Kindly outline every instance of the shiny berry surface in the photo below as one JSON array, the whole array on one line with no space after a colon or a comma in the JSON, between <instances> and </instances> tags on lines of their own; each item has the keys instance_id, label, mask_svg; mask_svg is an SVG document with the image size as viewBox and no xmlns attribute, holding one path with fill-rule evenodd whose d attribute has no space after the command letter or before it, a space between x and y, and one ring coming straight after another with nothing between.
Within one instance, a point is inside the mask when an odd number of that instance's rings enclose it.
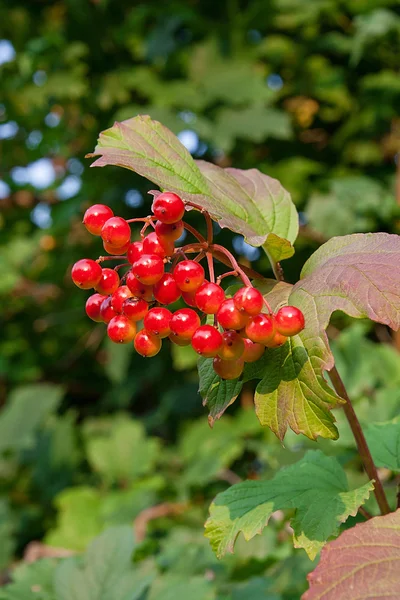
<instances>
[{"instance_id":1,"label":"shiny berry surface","mask_svg":"<svg viewBox=\"0 0 400 600\"><path fill-rule=\"evenodd\" d=\"M242 341L244 341L245 348L242 357L245 363L250 363L255 362L260 359L263 355L265 351L265 345L258 343L252 342L250 339L246 338Z\"/></svg>"},{"instance_id":2,"label":"shiny berry surface","mask_svg":"<svg viewBox=\"0 0 400 600\"><path fill-rule=\"evenodd\" d=\"M153 285L161 279L164 273L164 264L163 259L156 255L152 254L143 254L132 266L132 271L136 278L142 283L146 285Z\"/></svg>"},{"instance_id":3,"label":"shiny berry surface","mask_svg":"<svg viewBox=\"0 0 400 600\"><path fill-rule=\"evenodd\" d=\"M262 313L256 316L251 317L246 327L246 332L247 336L251 341L264 344L273 338L275 331L275 327L273 317L266 314Z\"/></svg>"},{"instance_id":4,"label":"shiny berry surface","mask_svg":"<svg viewBox=\"0 0 400 600\"><path fill-rule=\"evenodd\" d=\"M123 246L130 241L131 233L130 227L126 220L120 217L112 217L105 222L101 230L101 236L104 242L111 245L115 247L119 247Z\"/></svg>"},{"instance_id":5,"label":"shiny berry surface","mask_svg":"<svg viewBox=\"0 0 400 600\"><path fill-rule=\"evenodd\" d=\"M165 273L162 277L154 286L154 296L155 300L162 304L170 304L176 302L181 296L181 291L177 285L175 280L173 276L169 273Z\"/></svg>"},{"instance_id":6,"label":"shiny berry surface","mask_svg":"<svg viewBox=\"0 0 400 600\"><path fill-rule=\"evenodd\" d=\"M124 255L127 251L129 247L130 243L129 240L124 246L118 247L116 247L103 241L103 245L104 249L107 253L112 255L119 256Z\"/></svg>"},{"instance_id":7,"label":"shiny berry surface","mask_svg":"<svg viewBox=\"0 0 400 600\"><path fill-rule=\"evenodd\" d=\"M102 318L103 322L108 323L114 317L118 315L114 309L113 308L111 302L111 296L107 296L101 305L100 310L100 314Z\"/></svg>"},{"instance_id":8,"label":"shiny berry surface","mask_svg":"<svg viewBox=\"0 0 400 600\"><path fill-rule=\"evenodd\" d=\"M182 292L182 298L187 305L194 308L197 308L195 297L195 292Z\"/></svg>"},{"instance_id":9,"label":"shiny berry surface","mask_svg":"<svg viewBox=\"0 0 400 600\"><path fill-rule=\"evenodd\" d=\"M119 285L120 281L119 275L115 270L108 268L103 268L102 271L101 277L95 288L98 293L105 295L110 295L114 293L117 289Z\"/></svg>"},{"instance_id":10,"label":"shiny berry surface","mask_svg":"<svg viewBox=\"0 0 400 600\"><path fill-rule=\"evenodd\" d=\"M223 342L220 349L219 348L218 354L222 359L227 360L234 360L240 358L243 354L245 349L245 345L244 340L239 334L234 331L225 331L222 336Z\"/></svg>"},{"instance_id":11,"label":"shiny berry surface","mask_svg":"<svg viewBox=\"0 0 400 600\"><path fill-rule=\"evenodd\" d=\"M143 243L143 254L154 254L162 258L173 255L175 247L174 243L166 240L162 240L154 231L144 238Z\"/></svg>"},{"instance_id":12,"label":"shiny berry surface","mask_svg":"<svg viewBox=\"0 0 400 600\"><path fill-rule=\"evenodd\" d=\"M102 228L106 221L113 217L114 214L111 208L105 205L101 204L95 204L86 210L83 218L83 222L86 228L91 234L100 236Z\"/></svg>"},{"instance_id":13,"label":"shiny berry surface","mask_svg":"<svg viewBox=\"0 0 400 600\"><path fill-rule=\"evenodd\" d=\"M195 291L203 284L205 276L204 268L197 262L190 260L184 260L177 264L173 272L173 275L178 286L183 292L190 292Z\"/></svg>"},{"instance_id":14,"label":"shiny berry surface","mask_svg":"<svg viewBox=\"0 0 400 600\"><path fill-rule=\"evenodd\" d=\"M244 366L244 360L241 358L236 360L228 361L224 360L218 356L213 359L213 367L215 372L223 379L230 380L238 378L242 374Z\"/></svg>"},{"instance_id":15,"label":"shiny berry surface","mask_svg":"<svg viewBox=\"0 0 400 600\"><path fill-rule=\"evenodd\" d=\"M123 304L126 299L132 297L132 293L126 284L118 287L116 291L112 294L111 300L111 304L114 310L119 314L123 312Z\"/></svg>"},{"instance_id":16,"label":"shiny berry surface","mask_svg":"<svg viewBox=\"0 0 400 600\"><path fill-rule=\"evenodd\" d=\"M161 338L154 335L144 329L138 332L134 340L134 345L135 349L141 356L146 357L152 357L156 355L160 351L162 344Z\"/></svg>"},{"instance_id":17,"label":"shiny berry surface","mask_svg":"<svg viewBox=\"0 0 400 600\"><path fill-rule=\"evenodd\" d=\"M305 321L304 316L301 310L296 307L292 306L284 306L278 310L275 316L276 327L279 333L286 336L291 336L296 335L303 330L305 325Z\"/></svg>"},{"instance_id":18,"label":"shiny berry surface","mask_svg":"<svg viewBox=\"0 0 400 600\"><path fill-rule=\"evenodd\" d=\"M82 289L89 289L93 288L97 285L101 278L102 270L99 264L95 261L91 259L81 259L74 264L72 268L71 275L73 281L76 285Z\"/></svg>"},{"instance_id":19,"label":"shiny berry surface","mask_svg":"<svg viewBox=\"0 0 400 600\"><path fill-rule=\"evenodd\" d=\"M258 315L261 311L264 305L263 297L260 291L252 287L243 287L234 294L233 298L236 308L247 313L248 315L253 316Z\"/></svg>"},{"instance_id":20,"label":"shiny berry surface","mask_svg":"<svg viewBox=\"0 0 400 600\"><path fill-rule=\"evenodd\" d=\"M170 322L172 317L172 313L166 308L162 307L156 307L149 310L144 319L143 323L146 330L155 335L162 338L168 337L171 332L170 326Z\"/></svg>"},{"instance_id":21,"label":"shiny berry surface","mask_svg":"<svg viewBox=\"0 0 400 600\"><path fill-rule=\"evenodd\" d=\"M170 324L171 331L174 335L178 336L183 339L188 340L192 339L193 335L200 325L200 319L197 313L193 310L189 308L187 309L178 309L173 315Z\"/></svg>"},{"instance_id":22,"label":"shiny berry surface","mask_svg":"<svg viewBox=\"0 0 400 600\"><path fill-rule=\"evenodd\" d=\"M152 206L152 210L155 217L164 224L171 224L181 220L185 211L185 207L183 201L177 194L170 192L163 192L154 199Z\"/></svg>"},{"instance_id":23,"label":"shiny berry surface","mask_svg":"<svg viewBox=\"0 0 400 600\"><path fill-rule=\"evenodd\" d=\"M140 282L134 275L131 270L126 277L126 284L129 288L133 296L139 297L149 302L153 299L153 286L146 285Z\"/></svg>"},{"instance_id":24,"label":"shiny berry surface","mask_svg":"<svg viewBox=\"0 0 400 600\"><path fill-rule=\"evenodd\" d=\"M145 317L149 310L149 305L146 301L141 298L135 297L130 297L123 302L122 309L123 314L131 320L136 322L141 320Z\"/></svg>"},{"instance_id":25,"label":"shiny berry surface","mask_svg":"<svg viewBox=\"0 0 400 600\"><path fill-rule=\"evenodd\" d=\"M173 242L180 238L184 231L184 224L182 220L177 221L177 222L169 224L157 221L155 225L155 232L161 239L166 241Z\"/></svg>"},{"instance_id":26,"label":"shiny berry surface","mask_svg":"<svg viewBox=\"0 0 400 600\"><path fill-rule=\"evenodd\" d=\"M127 257L128 261L132 264L138 260L144 253L143 246L143 242L139 241L134 241L136 242L129 243L129 245L127 251Z\"/></svg>"},{"instance_id":27,"label":"shiny berry surface","mask_svg":"<svg viewBox=\"0 0 400 600\"><path fill-rule=\"evenodd\" d=\"M214 327L210 325L204 325L199 327L194 333L191 342L193 349L200 355L206 358L211 358L216 356L222 345L223 341L220 332Z\"/></svg>"},{"instance_id":28,"label":"shiny berry surface","mask_svg":"<svg viewBox=\"0 0 400 600\"><path fill-rule=\"evenodd\" d=\"M224 329L240 330L245 326L247 322L249 317L243 312L238 310L235 305L232 298L224 301L221 305L216 314L218 322Z\"/></svg>"},{"instance_id":29,"label":"shiny berry surface","mask_svg":"<svg viewBox=\"0 0 400 600\"><path fill-rule=\"evenodd\" d=\"M103 319L100 313L100 308L102 303L107 297L98 293L95 293L88 298L86 302L85 308L87 316L92 320L96 322L102 322Z\"/></svg>"},{"instance_id":30,"label":"shiny berry surface","mask_svg":"<svg viewBox=\"0 0 400 600\"><path fill-rule=\"evenodd\" d=\"M117 315L110 320L108 324L107 331L107 335L112 341L116 343L125 344L131 342L135 338L136 332L136 326L133 321L129 320L126 316L122 315Z\"/></svg>"},{"instance_id":31,"label":"shiny berry surface","mask_svg":"<svg viewBox=\"0 0 400 600\"><path fill-rule=\"evenodd\" d=\"M225 299L225 295L224 291L221 287L214 283L208 282L204 282L196 291L195 298L197 307L203 312L207 314L216 314L221 305Z\"/></svg>"}]
</instances>

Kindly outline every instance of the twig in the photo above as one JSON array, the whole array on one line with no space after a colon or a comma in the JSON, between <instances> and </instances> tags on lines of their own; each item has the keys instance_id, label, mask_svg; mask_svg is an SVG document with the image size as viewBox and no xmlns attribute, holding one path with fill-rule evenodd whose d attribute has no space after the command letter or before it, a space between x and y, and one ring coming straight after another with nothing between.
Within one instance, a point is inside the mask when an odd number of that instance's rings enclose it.
<instances>
[{"instance_id":1,"label":"twig","mask_svg":"<svg viewBox=\"0 0 400 600\"><path fill-rule=\"evenodd\" d=\"M139 513L134 522L133 527L136 541L140 542L144 540L146 536L147 526L150 521L159 518L171 515L178 515L186 510L188 505L185 503L176 503L166 502L148 508Z\"/></svg>"},{"instance_id":2,"label":"twig","mask_svg":"<svg viewBox=\"0 0 400 600\"><path fill-rule=\"evenodd\" d=\"M362 506L361 505L358 509L358 512L361 514L368 520L374 517L373 516L373 515Z\"/></svg>"}]
</instances>

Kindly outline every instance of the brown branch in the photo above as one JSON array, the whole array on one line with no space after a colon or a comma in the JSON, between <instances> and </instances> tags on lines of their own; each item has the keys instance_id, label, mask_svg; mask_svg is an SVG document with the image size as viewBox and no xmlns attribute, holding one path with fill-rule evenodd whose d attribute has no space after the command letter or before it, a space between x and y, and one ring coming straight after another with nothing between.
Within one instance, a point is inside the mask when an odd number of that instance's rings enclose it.
<instances>
[{"instance_id":1,"label":"brown branch","mask_svg":"<svg viewBox=\"0 0 400 600\"><path fill-rule=\"evenodd\" d=\"M144 540L146 536L147 528L149 522L156 519L172 515L173 516L179 515L187 509L188 505L185 503L176 503L166 502L148 508L143 510L136 518L133 525L134 532L136 541L140 542Z\"/></svg>"}]
</instances>

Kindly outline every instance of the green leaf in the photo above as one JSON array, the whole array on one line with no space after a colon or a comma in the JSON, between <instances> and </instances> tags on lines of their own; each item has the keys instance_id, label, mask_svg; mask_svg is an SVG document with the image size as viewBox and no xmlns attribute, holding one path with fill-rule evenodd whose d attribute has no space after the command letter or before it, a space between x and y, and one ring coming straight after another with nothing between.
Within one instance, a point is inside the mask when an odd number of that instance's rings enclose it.
<instances>
[{"instance_id":1,"label":"green leaf","mask_svg":"<svg viewBox=\"0 0 400 600\"><path fill-rule=\"evenodd\" d=\"M7 567L13 555L15 544L15 540L14 536L15 532L15 521L7 501L0 497L0 537L1 541L0 552L0 569Z\"/></svg>"},{"instance_id":2,"label":"green leaf","mask_svg":"<svg viewBox=\"0 0 400 600\"><path fill-rule=\"evenodd\" d=\"M93 541L82 559L78 558L68 559L62 562L55 573L54 584L57 600L139 600L150 585L153 575L134 568L132 561L132 555L135 545L131 526L119 526L107 530Z\"/></svg>"},{"instance_id":3,"label":"green leaf","mask_svg":"<svg viewBox=\"0 0 400 600\"><path fill-rule=\"evenodd\" d=\"M321 451L309 451L299 462L281 470L270 481L247 481L234 485L216 497L210 508L210 516L206 523L206 533L216 554L221 557L227 552L232 552L238 535L241 531L247 541L260 533L267 524L272 513L277 510L288 509L295 509L296 513L291 522L294 532L294 545L303 548L312 560L328 539L338 533L340 524L346 521L350 515L355 516L360 505L365 502L373 488L374 483L370 482L350 492L344 470L334 458L325 456Z\"/></svg>"},{"instance_id":4,"label":"green leaf","mask_svg":"<svg viewBox=\"0 0 400 600\"><path fill-rule=\"evenodd\" d=\"M395 472L400 472L400 423L398 419L385 423L377 423L368 425L365 430L365 435L376 466L389 469Z\"/></svg>"},{"instance_id":5,"label":"green leaf","mask_svg":"<svg viewBox=\"0 0 400 600\"><path fill-rule=\"evenodd\" d=\"M127 376L133 350L132 345L119 344L115 344L106 336L104 343L104 347L106 352L107 360L104 366L104 370L110 381L115 384L119 384L125 381Z\"/></svg>"},{"instance_id":6,"label":"green leaf","mask_svg":"<svg viewBox=\"0 0 400 600\"><path fill-rule=\"evenodd\" d=\"M10 395L5 406L0 413L0 452L7 450L17 451L31 447L34 442L34 434L40 425L48 416L56 410L65 392L62 387L50 384L35 384L16 388Z\"/></svg>"},{"instance_id":7,"label":"green leaf","mask_svg":"<svg viewBox=\"0 0 400 600\"><path fill-rule=\"evenodd\" d=\"M60 600L54 593L53 579L55 571L57 567L57 561L48 559L43 559L30 563L23 563L16 568L12 574L13 582L4 587L0 587L0 600Z\"/></svg>"},{"instance_id":8,"label":"green leaf","mask_svg":"<svg viewBox=\"0 0 400 600\"><path fill-rule=\"evenodd\" d=\"M143 426L138 422L133 420L126 415L122 414L116 416L111 420L100 420L87 422L85 428L86 445L88 460L94 470L98 472L109 485L115 482L128 482L136 479L152 471L159 449L159 441L154 438L147 438Z\"/></svg>"},{"instance_id":9,"label":"green leaf","mask_svg":"<svg viewBox=\"0 0 400 600\"><path fill-rule=\"evenodd\" d=\"M214 600L215 594L210 582L206 580L204 576L192 577L191 578L171 575L165 575L154 582L149 593L148 600Z\"/></svg>"},{"instance_id":10,"label":"green leaf","mask_svg":"<svg viewBox=\"0 0 400 600\"><path fill-rule=\"evenodd\" d=\"M203 399L203 405L207 406L209 413L209 422L211 426L214 424L215 420L220 418L228 406L234 402L241 390L242 386L242 382L238 380L222 380L215 372L213 368L211 359L200 358L198 363L199 379L199 390Z\"/></svg>"},{"instance_id":11,"label":"green leaf","mask_svg":"<svg viewBox=\"0 0 400 600\"><path fill-rule=\"evenodd\" d=\"M251 245L269 247L268 235L272 233L292 244L296 239L298 231L298 219L296 210L289 194L278 181L267 176L254 169L243 171L236 169L223 169L213 164L202 161L195 162L187 150L169 129L147 116L138 116L119 123L115 123L113 127L101 133L95 151L88 157L101 156L91 166L115 165L128 168L147 178L162 188L181 194L185 200L194 202L206 208L221 225L243 235ZM274 249L277 244L277 240L273 238L271 244Z\"/></svg>"}]
</instances>

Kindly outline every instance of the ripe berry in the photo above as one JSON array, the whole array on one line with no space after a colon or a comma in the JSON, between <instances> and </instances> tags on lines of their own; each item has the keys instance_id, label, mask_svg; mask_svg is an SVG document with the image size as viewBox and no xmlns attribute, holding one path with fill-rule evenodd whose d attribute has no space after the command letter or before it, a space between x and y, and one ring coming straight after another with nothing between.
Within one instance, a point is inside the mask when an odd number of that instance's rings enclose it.
<instances>
[{"instance_id":1,"label":"ripe berry","mask_svg":"<svg viewBox=\"0 0 400 600\"><path fill-rule=\"evenodd\" d=\"M108 206L101 204L95 204L86 210L83 218L83 222L86 228L91 234L96 235L100 235L102 228L106 221L114 216L113 211Z\"/></svg>"},{"instance_id":2,"label":"ripe berry","mask_svg":"<svg viewBox=\"0 0 400 600\"><path fill-rule=\"evenodd\" d=\"M275 316L276 327L279 333L286 336L291 336L296 335L301 332L304 328L305 324L304 316L301 310L296 307L292 306L285 306L280 308Z\"/></svg>"},{"instance_id":3,"label":"ripe berry","mask_svg":"<svg viewBox=\"0 0 400 600\"><path fill-rule=\"evenodd\" d=\"M123 311L123 304L126 299L132 297L132 293L127 285L121 285L112 295L111 300L111 304L113 308L117 313L121 314Z\"/></svg>"},{"instance_id":4,"label":"ripe berry","mask_svg":"<svg viewBox=\"0 0 400 600\"><path fill-rule=\"evenodd\" d=\"M123 302L122 311L124 315L133 321L139 321L143 319L149 311L149 307L148 303L144 300L140 298L134 297L130 297Z\"/></svg>"},{"instance_id":5,"label":"ripe berry","mask_svg":"<svg viewBox=\"0 0 400 600\"><path fill-rule=\"evenodd\" d=\"M159 281L164 273L164 262L159 256L152 254L143 254L132 266L132 271L136 278L142 283L146 285L153 285Z\"/></svg>"},{"instance_id":6,"label":"ripe berry","mask_svg":"<svg viewBox=\"0 0 400 600\"><path fill-rule=\"evenodd\" d=\"M100 308L102 303L106 297L100 294L96 293L87 298L85 309L87 316L92 320L96 322L102 322L103 320L100 313Z\"/></svg>"},{"instance_id":7,"label":"ripe berry","mask_svg":"<svg viewBox=\"0 0 400 600\"><path fill-rule=\"evenodd\" d=\"M100 280L95 287L96 291L104 295L110 295L114 293L118 288L120 281L118 273L113 269L107 268L103 268Z\"/></svg>"},{"instance_id":8,"label":"ripe berry","mask_svg":"<svg viewBox=\"0 0 400 600\"><path fill-rule=\"evenodd\" d=\"M274 337L275 329L273 317L264 313L251 317L246 327L246 333L248 338L253 342L265 344Z\"/></svg>"},{"instance_id":9,"label":"ripe berry","mask_svg":"<svg viewBox=\"0 0 400 600\"><path fill-rule=\"evenodd\" d=\"M197 353L206 358L210 358L215 357L220 350L223 342L220 332L214 327L210 325L204 325L199 327L194 333L191 342L193 348Z\"/></svg>"},{"instance_id":10,"label":"ripe berry","mask_svg":"<svg viewBox=\"0 0 400 600\"><path fill-rule=\"evenodd\" d=\"M204 281L205 275L203 267L197 262L190 260L185 260L177 264L173 272L173 275L178 286L182 291L187 292L195 291L201 286Z\"/></svg>"},{"instance_id":11,"label":"ripe berry","mask_svg":"<svg viewBox=\"0 0 400 600\"><path fill-rule=\"evenodd\" d=\"M176 335L171 333L169 336L170 341L175 344L182 347L184 346L188 346L191 344L191 340L189 339L183 339Z\"/></svg>"},{"instance_id":12,"label":"ripe berry","mask_svg":"<svg viewBox=\"0 0 400 600\"><path fill-rule=\"evenodd\" d=\"M130 243L129 241L124 245L120 247L116 247L103 241L103 246L105 250L108 254L119 256L120 255L124 255L127 251L129 248Z\"/></svg>"},{"instance_id":13,"label":"ripe berry","mask_svg":"<svg viewBox=\"0 0 400 600\"><path fill-rule=\"evenodd\" d=\"M102 271L101 267L98 263L93 260L89 259L81 259L74 264L72 268L71 275L73 281L76 285L82 289L89 289L94 288L101 279Z\"/></svg>"},{"instance_id":14,"label":"ripe berry","mask_svg":"<svg viewBox=\"0 0 400 600\"><path fill-rule=\"evenodd\" d=\"M142 298L148 302L153 299L153 287L142 283L135 277L132 271L130 271L127 276L126 280L126 284L129 288L133 296Z\"/></svg>"},{"instance_id":15,"label":"ripe berry","mask_svg":"<svg viewBox=\"0 0 400 600\"><path fill-rule=\"evenodd\" d=\"M195 299L195 292L182 292L182 298L187 305L194 308L198 308L197 307Z\"/></svg>"},{"instance_id":16,"label":"ripe berry","mask_svg":"<svg viewBox=\"0 0 400 600\"><path fill-rule=\"evenodd\" d=\"M245 347L244 340L239 334L234 331L225 331L222 336L223 342L220 349L219 348L218 354L222 359L227 360L234 360L239 358L243 355Z\"/></svg>"},{"instance_id":17,"label":"ripe berry","mask_svg":"<svg viewBox=\"0 0 400 600\"><path fill-rule=\"evenodd\" d=\"M119 247L123 246L130 241L131 233L130 227L126 220L120 217L112 217L105 222L101 230L101 236L104 241L105 242L115 247Z\"/></svg>"},{"instance_id":18,"label":"ripe berry","mask_svg":"<svg viewBox=\"0 0 400 600\"><path fill-rule=\"evenodd\" d=\"M171 332L170 327L170 322L172 317L172 313L166 308L162 307L155 307L148 312L144 318L144 326L146 330L150 333L162 338L168 337Z\"/></svg>"},{"instance_id":19,"label":"ripe berry","mask_svg":"<svg viewBox=\"0 0 400 600\"><path fill-rule=\"evenodd\" d=\"M208 282L206 281L197 289L195 297L197 307L203 312L207 314L216 314L222 303L225 299L225 295L224 291L221 287L214 283Z\"/></svg>"},{"instance_id":20,"label":"ripe berry","mask_svg":"<svg viewBox=\"0 0 400 600\"><path fill-rule=\"evenodd\" d=\"M171 224L181 220L185 211L185 207L181 198L177 195L171 192L163 192L153 201L152 210L156 218L163 223Z\"/></svg>"},{"instance_id":21,"label":"ripe berry","mask_svg":"<svg viewBox=\"0 0 400 600\"><path fill-rule=\"evenodd\" d=\"M132 264L136 262L143 254L143 243L140 241L137 241L130 243L127 250L127 257L128 261Z\"/></svg>"},{"instance_id":22,"label":"ripe berry","mask_svg":"<svg viewBox=\"0 0 400 600\"><path fill-rule=\"evenodd\" d=\"M213 367L215 372L223 379L230 380L238 378L241 374L243 370L244 366L244 361L242 357L236 360L223 360L218 356L213 359Z\"/></svg>"},{"instance_id":23,"label":"ripe berry","mask_svg":"<svg viewBox=\"0 0 400 600\"><path fill-rule=\"evenodd\" d=\"M136 350L141 356L146 357L153 357L160 351L162 343L161 338L158 337L150 333L144 329L143 329L137 333L134 342L134 346Z\"/></svg>"},{"instance_id":24,"label":"ripe berry","mask_svg":"<svg viewBox=\"0 0 400 600\"><path fill-rule=\"evenodd\" d=\"M265 343L265 346L269 348L276 348L281 346L286 343L286 342L288 338L277 331L275 331L273 338Z\"/></svg>"},{"instance_id":25,"label":"ripe berry","mask_svg":"<svg viewBox=\"0 0 400 600\"><path fill-rule=\"evenodd\" d=\"M197 313L193 309L178 309L173 315L170 324L171 332L180 338L187 340L191 340L195 331L197 330L200 325L200 319Z\"/></svg>"},{"instance_id":26,"label":"ripe berry","mask_svg":"<svg viewBox=\"0 0 400 600\"><path fill-rule=\"evenodd\" d=\"M250 363L255 362L260 359L263 355L265 351L265 346L262 344L253 342L249 339L245 338L244 340L245 348L242 357L245 363Z\"/></svg>"},{"instance_id":27,"label":"ripe berry","mask_svg":"<svg viewBox=\"0 0 400 600\"><path fill-rule=\"evenodd\" d=\"M217 317L218 323L225 329L241 330L246 324L248 320L248 315L242 312L237 309L232 298L224 301L221 305L217 312Z\"/></svg>"},{"instance_id":28,"label":"ripe berry","mask_svg":"<svg viewBox=\"0 0 400 600\"><path fill-rule=\"evenodd\" d=\"M117 314L113 308L111 302L111 296L109 296L105 298L105 299L102 303L100 309L100 314L102 319L104 323L109 323L113 317L117 316Z\"/></svg>"},{"instance_id":29,"label":"ripe berry","mask_svg":"<svg viewBox=\"0 0 400 600\"><path fill-rule=\"evenodd\" d=\"M158 236L163 240L168 240L166 241L172 242L176 241L182 234L184 230L184 225L182 220L177 221L177 222L169 224L161 222L162 221L157 221L155 225L155 231Z\"/></svg>"},{"instance_id":30,"label":"ripe berry","mask_svg":"<svg viewBox=\"0 0 400 600\"><path fill-rule=\"evenodd\" d=\"M136 325L124 315L117 315L110 320L108 324L107 331L108 336L113 342L118 343L123 343L125 344L131 342L135 338L136 332Z\"/></svg>"},{"instance_id":31,"label":"ripe berry","mask_svg":"<svg viewBox=\"0 0 400 600\"><path fill-rule=\"evenodd\" d=\"M162 277L154 286L154 297L159 303L164 304L169 304L173 303L179 299L181 295L181 292L175 281L174 277L169 273L165 273Z\"/></svg>"},{"instance_id":32,"label":"ripe berry","mask_svg":"<svg viewBox=\"0 0 400 600\"><path fill-rule=\"evenodd\" d=\"M170 256L174 253L174 243L160 238L158 236L155 232L152 232L143 239L143 254L154 254L162 258Z\"/></svg>"},{"instance_id":33,"label":"ripe berry","mask_svg":"<svg viewBox=\"0 0 400 600\"><path fill-rule=\"evenodd\" d=\"M248 286L240 289L234 294L233 298L236 308L247 313L249 315L253 316L258 315L261 311L263 307L264 302L263 297L260 291L252 287Z\"/></svg>"}]
</instances>

